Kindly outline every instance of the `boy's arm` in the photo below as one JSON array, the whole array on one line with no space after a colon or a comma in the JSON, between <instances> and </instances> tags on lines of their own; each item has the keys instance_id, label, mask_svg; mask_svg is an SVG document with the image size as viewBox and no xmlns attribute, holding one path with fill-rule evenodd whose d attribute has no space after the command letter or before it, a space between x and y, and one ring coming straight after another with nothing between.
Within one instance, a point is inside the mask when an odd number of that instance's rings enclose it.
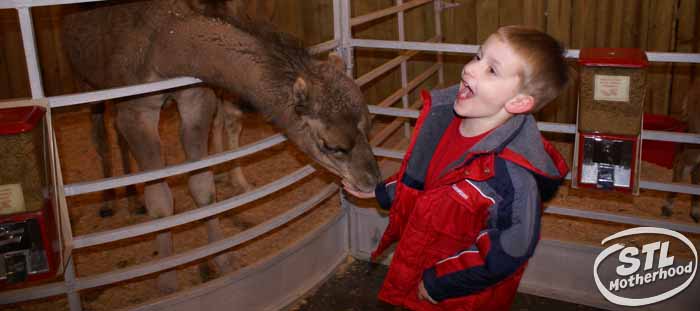
<instances>
[{"instance_id":1,"label":"boy's arm","mask_svg":"<svg viewBox=\"0 0 700 311\"><path fill-rule=\"evenodd\" d=\"M389 210L391 206L395 196L395 192L398 176L398 172L392 176L381 182L376 186L375 191L375 196L381 208L385 210Z\"/></svg>"},{"instance_id":2,"label":"boy's arm","mask_svg":"<svg viewBox=\"0 0 700 311\"><path fill-rule=\"evenodd\" d=\"M451 257L444 259L423 273L423 280L425 288L432 299L439 301L449 298L464 296L478 292L492 286L508 277L513 273L530 258L539 239L540 221L540 200L537 187L533 177L525 178L513 182L521 185L514 185L515 191L512 203L511 225L506 228L492 228L481 231L476 240L475 244ZM500 206L499 211L505 210Z\"/></svg>"}]
</instances>

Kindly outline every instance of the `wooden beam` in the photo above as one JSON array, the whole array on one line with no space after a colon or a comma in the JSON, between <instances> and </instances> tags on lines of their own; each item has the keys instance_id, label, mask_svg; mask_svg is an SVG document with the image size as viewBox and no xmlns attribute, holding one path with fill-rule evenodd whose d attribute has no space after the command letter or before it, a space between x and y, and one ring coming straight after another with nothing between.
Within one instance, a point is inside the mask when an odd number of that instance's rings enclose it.
<instances>
[{"instance_id":1,"label":"wooden beam","mask_svg":"<svg viewBox=\"0 0 700 311\"><path fill-rule=\"evenodd\" d=\"M403 62L408 60L413 57L420 52L416 50L410 50L412 51L407 51L387 62L356 79L355 81L360 87L389 71L397 67ZM426 41L427 42L438 42L440 38L436 36Z\"/></svg>"},{"instance_id":2,"label":"wooden beam","mask_svg":"<svg viewBox=\"0 0 700 311\"><path fill-rule=\"evenodd\" d=\"M651 1L650 16L649 35L647 39L647 50L651 51L660 52L671 51L675 43L675 18L678 0L671 1ZM653 64L649 69L647 79L648 100L645 107L645 111L657 114L668 114L671 85L671 78L672 66L669 64Z\"/></svg>"},{"instance_id":3,"label":"wooden beam","mask_svg":"<svg viewBox=\"0 0 700 311\"><path fill-rule=\"evenodd\" d=\"M396 118L371 138L370 143L373 146L377 146L381 144L393 134L396 130L400 128L403 123L404 125L405 118ZM422 99L419 99L412 104L409 108L412 109L419 109L423 103Z\"/></svg>"},{"instance_id":4,"label":"wooden beam","mask_svg":"<svg viewBox=\"0 0 700 311\"><path fill-rule=\"evenodd\" d=\"M477 37L477 44L481 44L493 33L498 29L499 23L499 18L498 1L486 0L477 0L476 7Z\"/></svg>"},{"instance_id":5,"label":"wooden beam","mask_svg":"<svg viewBox=\"0 0 700 311\"><path fill-rule=\"evenodd\" d=\"M409 93L413 89L427 79L433 74L439 70L441 64L434 64L434 65L409 82L406 88L402 88L398 90L378 104L377 106L386 107L390 106L404 95Z\"/></svg>"},{"instance_id":6,"label":"wooden beam","mask_svg":"<svg viewBox=\"0 0 700 311\"><path fill-rule=\"evenodd\" d=\"M687 53L698 52L698 37L700 33L696 32L699 22L697 13L700 9L700 5L697 0L681 0L678 15L677 30L675 52L685 52ZM670 115L681 117L683 112L681 103L683 98L691 86L691 81L694 73L693 70L696 65L688 64L674 63L673 68L670 105L669 110ZM695 79L698 79L697 72Z\"/></svg>"},{"instance_id":7,"label":"wooden beam","mask_svg":"<svg viewBox=\"0 0 700 311\"><path fill-rule=\"evenodd\" d=\"M351 26L354 26L362 24L393 14L403 11L405 11L418 6L423 5L429 2L432 2L432 0L414 0L405 3L401 5L391 7L373 12L368 14L353 18L350 21Z\"/></svg>"}]
</instances>

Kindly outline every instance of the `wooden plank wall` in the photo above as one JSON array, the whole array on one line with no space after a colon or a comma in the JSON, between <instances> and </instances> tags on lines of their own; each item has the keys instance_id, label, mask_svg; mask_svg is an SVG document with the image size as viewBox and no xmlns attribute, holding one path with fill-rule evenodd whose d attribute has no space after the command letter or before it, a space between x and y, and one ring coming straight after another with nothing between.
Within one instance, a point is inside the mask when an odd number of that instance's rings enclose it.
<instances>
[{"instance_id":1,"label":"wooden plank wall","mask_svg":"<svg viewBox=\"0 0 700 311\"><path fill-rule=\"evenodd\" d=\"M595 47L638 47L650 51L700 52L700 22L698 18L700 0L447 0L461 5L442 14L444 41L452 43L479 44L501 25L525 24L550 33L570 48ZM72 7L41 7L33 10L40 60L47 95L57 95L76 91L76 85L70 67L63 56L60 37L57 29L62 15ZM272 21L281 29L302 38L309 45L332 39L332 2L328 0L270 0L273 4ZM16 14L13 10L0 10L0 99L30 96ZM655 64L650 70L646 111L659 114L680 114L680 101L698 70L698 65L676 64ZM432 37L434 33L433 6L428 5L406 12L406 35L408 40L422 41ZM574 122L577 84L575 80L558 100L538 114L539 119L547 121ZM398 39L397 19L392 16L353 29L355 37L394 40ZM361 75L398 55L396 51L359 49L356 53L356 75ZM369 102L376 103L400 86L400 78L398 68L365 87ZM354 0L352 4L352 15L357 16L394 5L395 0ZM462 66L470 57L462 55L446 55L446 83L456 83ZM425 52L409 64L409 74L413 77L429 66L433 56ZM421 87L435 86L435 78ZM571 62L572 74L576 74L575 62Z\"/></svg>"},{"instance_id":2,"label":"wooden plank wall","mask_svg":"<svg viewBox=\"0 0 700 311\"><path fill-rule=\"evenodd\" d=\"M425 41L435 36L433 7L430 3L405 12L404 20L405 30L405 40L410 41ZM395 14L363 25L353 27L353 36L357 38L384 40L399 40L398 20ZM400 66L367 84L363 89L370 104L378 103L401 87ZM398 51L375 49L356 49L355 77L358 77L383 64L399 55ZM397 2L393 0L367 0L359 1L352 1L351 13L353 17L359 16L373 12L377 10L393 6ZM420 53L408 62L408 82L420 74L433 64L436 58L434 53ZM421 84L416 90L432 88L437 82L436 76ZM413 103L418 97L419 92L413 92L409 99L409 103ZM397 101L395 106L400 107L402 101ZM404 4L410 0L403 0Z\"/></svg>"},{"instance_id":3,"label":"wooden plank wall","mask_svg":"<svg viewBox=\"0 0 700 311\"><path fill-rule=\"evenodd\" d=\"M30 96L28 78L21 40L21 35L19 28L17 14L11 10L0 10L0 99L24 97Z\"/></svg>"},{"instance_id":4,"label":"wooden plank wall","mask_svg":"<svg viewBox=\"0 0 700 311\"><path fill-rule=\"evenodd\" d=\"M463 5L444 13L443 25L447 42L455 43L478 44L484 41L487 36L500 26L512 24L523 24L543 30L560 40L567 48L578 49L586 47L638 47L648 51L669 52L700 52L700 24L699 20L700 1L695 0L452 0ZM649 69L649 86L644 110L649 113L680 115L680 102L690 86L691 79L697 75L698 66L685 64L656 64ZM551 104L538 114L538 119L545 121L575 122L577 81L575 80L555 103ZM460 64L448 64L448 81L457 82ZM577 75L575 62L571 62L572 74ZM451 57L450 62L461 58Z\"/></svg>"},{"instance_id":5,"label":"wooden plank wall","mask_svg":"<svg viewBox=\"0 0 700 311\"><path fill-rule=\"evenodd\" d=\"M47 96L78 92L78 84L63 51L60 33L60 24L63 16L80 9L80 5L65 5L33 8L32 12L45 92ZM333 19L332 2L323 0L303 1L269 0L262 1L246 0L234 0L250 2L249 14L261 15L260 18L268 19L279 28L302 39L307 45L311 45L323 42L333 38ZM30 93L17 15L16 10L0 10L0 99L29 97Z\"/></svg>"}]
</instances>

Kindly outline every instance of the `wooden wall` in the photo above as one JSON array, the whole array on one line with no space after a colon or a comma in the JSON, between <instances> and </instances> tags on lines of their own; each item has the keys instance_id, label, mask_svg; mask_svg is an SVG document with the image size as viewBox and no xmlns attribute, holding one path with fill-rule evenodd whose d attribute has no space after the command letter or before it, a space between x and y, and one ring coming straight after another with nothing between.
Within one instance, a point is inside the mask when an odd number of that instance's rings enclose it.
<instances>
[{"instance_id":1,"label":"wooden wall","mask_svg":"<svg viewBox=\"0 0 700 311\"><path fill-rule=\"evenodd\" d=\"M700 52L700 0L449 0L461 6L444 12L442 16L445 42L455 43L480 44L501 25L523 24L532 26L552 34L569 48L596 47L638 47L650 51ZM34 8L33 12L45 90L47 96L75 92L77 88L70 67L63 56L60 37L57 29L62 15L76 8L72 6ZM268 0L272 5L271 20L281 29L302 38L309 45L332 39L332 0ZM0 10L0 98L29 97L29 89L15 10ZM650 69L646 111L659 114L678 114L680 100L689 86L690 80L698 73L698 66L683 64L655 64ZM432 4L406 12L406 40L421 41L432 37L435 30ZM574 122L577 84L573 83L555 104L551 105L538 115L542 121ZM353 29L355 37L394 40L398 39L397 17L392 16ZM398 68L365 87L370 102L375 104L401 86ZM356 75L360 75L398 55L396 51L359 49L356 52ZM354 0L352 4L352 15L357 16L394 5L395 0ZM461 55L446 55L446 83L456 83L462 66L470 57ZM411 62L409 68L410 77L414 77L428 67L434 55L425 52ZM432 79L420 87L429 88L436 85L436 80ZM575 74L575 62L572 62L572 73Z\"/></svg>"},{"instance_id":2,"label":"wooden wall","mask_svg":"<svg viewBox=\"0 0 700 311\"><path fill-rule=\"evenodd\" d=\"M444 13L443 24L447 42L458 43L479 44L501 25L522 24L531 26L547 32L562 42L567 48L576 49L587 47L638 47L647 51L700 53L700 1L695 0L474 0L456 0L461 6ZM680 111L680 102L690 85L690 81L698 72L698 65L655 63L649 70L649 84L645 112L677 115ZM540 120L564 122L575 121L576 86L575 82L556 102L543 110L538 116ZM576 68L572 61L572 71Z\"/></svg>"},{"instance_id":3,"label":"wooden wall","mask_svg":"<svg viewBox=\"0 0 700 311\"><path fill-rule=\"evenodd\" d=\"M79 87L63 51L60 33L60 25L63 16L80 9L80 5L66 5L62 6L37 7L32 9L33 18L45 93L49 96L77 92ZM333 39L333 13L332 2L316 0L309 1L267 0L260 1L252 0L233 0L250 2L250 14L258 14L260 18L268 19L280 29L296 36L304 41L307 46ZM17 15L15 10L0 10L0 99L29 97L30 93Z\"/></svg>"}]
</instances>

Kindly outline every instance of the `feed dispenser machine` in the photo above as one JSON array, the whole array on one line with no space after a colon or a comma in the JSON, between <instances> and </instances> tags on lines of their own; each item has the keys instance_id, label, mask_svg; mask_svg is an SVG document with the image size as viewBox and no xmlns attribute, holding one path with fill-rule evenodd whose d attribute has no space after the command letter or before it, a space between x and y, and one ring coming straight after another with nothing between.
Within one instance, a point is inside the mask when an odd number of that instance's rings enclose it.
<instances>
[{"instance_id":1,"label":"feed dispenser machine","mask_svg":"<svg viewBox=\"0 0 700 311\"><path fill-rule=\"evenodd\" d=\"M629 48L591 48L581 50L579 55L580 79L577 124L574 152L574 165L572 183L573 188L585 187L627 192L639 194L639 173L641 150L641 133L643 126L643 108L646 90L646 70L648 63L644 50Z\"/></svg>"},{"instance_id":2,"label":"feed dispenser machine","mask_svg":"<svg viewBox=\"0 0 700 311\"><path fill-rule=\"evenodd\" d=\"M70 237L70 226L67 220L67 214L54 138L47 105L45 100L24 100L26 101L0 102L0 272L0 290L9 286L22 286L32 281L54 277L62 272L64 259L69 251L65 246Z\"/></svg>"}]
</instances>

